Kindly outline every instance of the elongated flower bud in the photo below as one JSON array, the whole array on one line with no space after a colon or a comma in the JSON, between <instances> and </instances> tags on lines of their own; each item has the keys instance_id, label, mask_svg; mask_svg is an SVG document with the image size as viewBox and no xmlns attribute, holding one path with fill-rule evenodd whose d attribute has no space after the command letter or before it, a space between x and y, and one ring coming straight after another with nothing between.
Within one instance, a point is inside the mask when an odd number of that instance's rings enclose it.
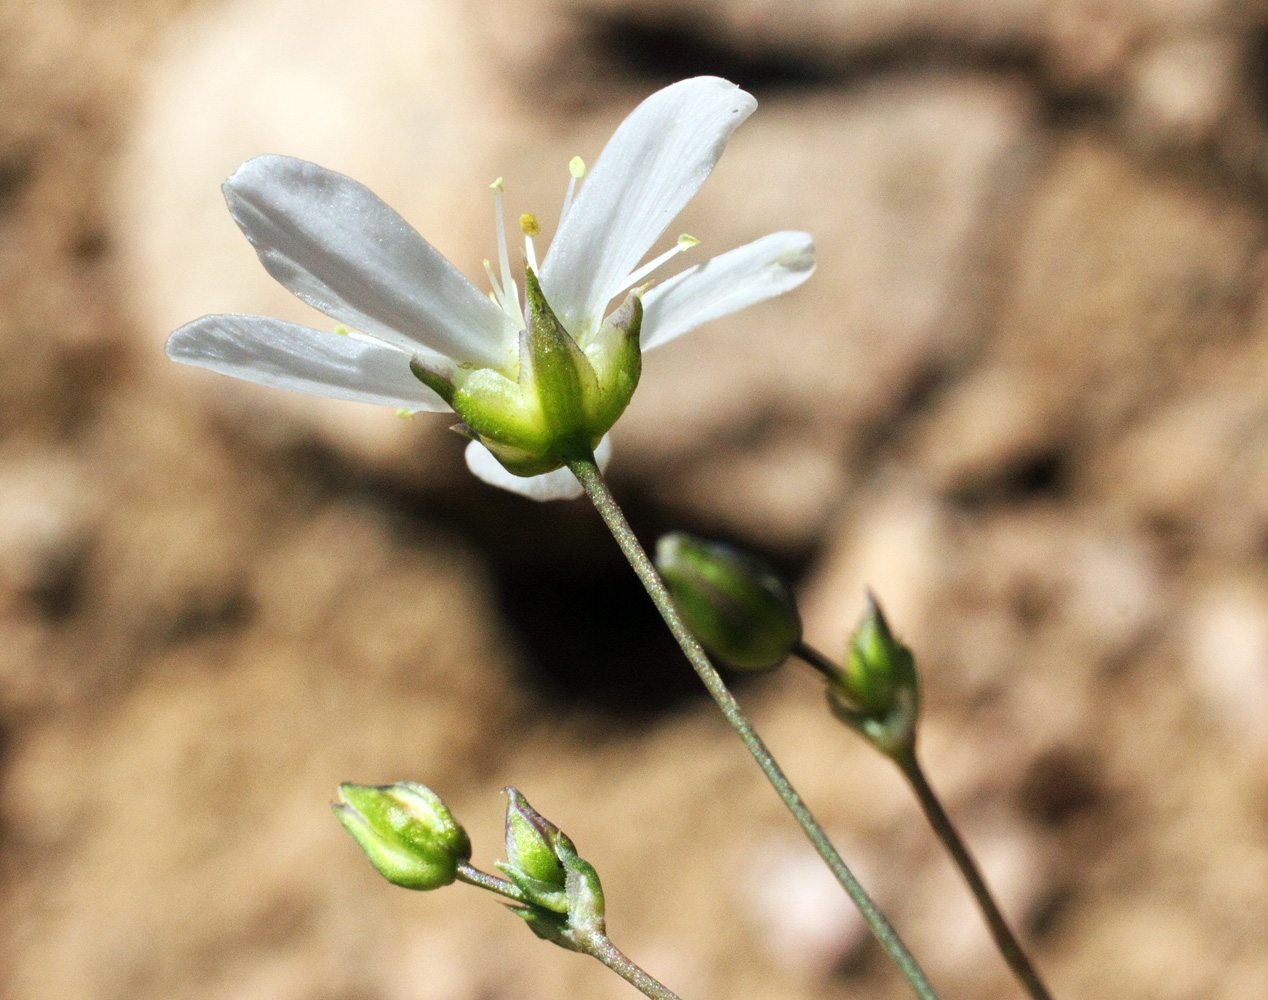
<instances>
[{"instance_id":1,"label":"elongated flower bud","mask_svg":"<svg viewBox=\"0 0 1268 1000\"><path fill-rule=\"evenodd\" d=\"M557 844L563 835L560 830L534 810L516 789L508 788L505 842L508 861L497 865L525 894L534 904L559 913L567 912L566 873L557 853Z\"/></svg>"},{"instance_id":2,"label":"elongated flower bud","mask_svg":"<svg viewBox=\"0 0 1268 1000\"><path fill-rule=\"evenodd\" d=\"M420 890L440 888L454 881L460 864L467 862L471 855L471 845L467 834L435 793L421 785L403 782L387 786L363 786L347 783L340 785L340 801L332 806L338 820L357 842L376 869L389 881L399 886Z\"/></svg>"},{"instance_id":3,"label":"elongated flower bud","mask_svg":"<svg viewBox=\"0 0 1268 1000\"><path fill-rule=\"evenodd\" d=\"M726 664L740 670L759 670L771 668L782 662L802 638L801 622L793 595L768 565L750 554L724 544L705 541L680 531L663 536L656 545L656 566L686 624L700 642Z\"/></svg>"},{"instance_id":4,"label":"elongated flower bud","mask_svg":"<svg viewBox=\"0 0 1268 1000\"><path fill-rule=\"evenodd\" d=\"M578 856L570 838L532 808L516 789L507 788L509 798L506 827L507 862L497 862L498 867L525 896L525 905L513 909L537 935L571 950L584 950L585 941L604 934L604 897L599 878L593 866Z\"/></svg>"},{"instance_id":5,"label":"elongated flower bud","mask_svg":"<svg viewBox=\"0 0 1268 1000\"><path fill-rule=\"evenodd\" d=\"M859 731L885 753L892 756L910 749L914 744L918 711L918 684L913 653L895 638L876 599L869 592L865 612L850 640L844 667L839 676L828 683L827 694L830 707L840 719Z\"/></svg>"}]
</instances>

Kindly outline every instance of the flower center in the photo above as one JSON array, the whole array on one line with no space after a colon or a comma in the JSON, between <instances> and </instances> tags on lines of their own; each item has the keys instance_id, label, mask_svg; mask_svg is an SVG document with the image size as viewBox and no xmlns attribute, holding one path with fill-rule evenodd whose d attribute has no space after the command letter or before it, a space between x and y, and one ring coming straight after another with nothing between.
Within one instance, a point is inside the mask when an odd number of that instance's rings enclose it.
<instances>
[{"instance_id":1,"label":"flower center","mask_svg":"<svg viewBox=\"0 0 1268 1000\"><path fill-rule=\"evenodd\" d=\"M510 264L504 218L503 194L504 190L503 178L499 177L489 186L494 192L495 223L497 242L499 274L495 274L492 264L488 259L482 261L492 289L490 297L512 321L518 331L526 328L524 310ZM681 234L673 247L629 274L621 286L613 291L612 298L631 288L677 255L698 245L700 241L687 234ZM520 229L524 236L524 255L528 266L535 274L539 271L534 239L542 230L535 214L525 213L519 217ZM579 181L586 175L587 169L582 157L574 156L568 163L570 177L557 229L562 227L572 208ZM603 316L594 318L601 323Z\"/></svg>"}]
</instances>

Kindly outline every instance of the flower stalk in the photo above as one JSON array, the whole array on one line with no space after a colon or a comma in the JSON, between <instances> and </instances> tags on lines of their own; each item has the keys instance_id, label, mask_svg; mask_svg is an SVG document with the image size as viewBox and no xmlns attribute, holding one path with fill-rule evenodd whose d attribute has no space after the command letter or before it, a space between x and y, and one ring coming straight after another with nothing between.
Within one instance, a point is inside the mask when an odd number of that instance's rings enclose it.
<instances>
[{"instance_id":1,"label":"flower stalk","mask_svg":"<svg viewBox=\"0 0 1268 1000\"><path fill-rule=\"evenodd\" d=\"M637 989L651 1000L681 1000L674 992L650 975L616 947L605 932L592 932L578 937L578 951L595 958ZM529 902L523 891L510 882L465 864L459 866L456 880L478 887L502 896L517 904L523 905Z\"/></svg>"},{"instance_id":2,"label":"flower stalk","mask_svg":"<svg viewBox=\"0 0 1268 1000\"><path fill-rule=\"evenodd\" d=\"M409 781L370 787L344 782L332 811L381 875L397 886L417 890L435 890L459 880L505 898L511 912L520 917L537 936L569 950L593 956L652 1000L680 1000L676 995L617 949L606 933L604 893L596 869L578 855L570 837L532 808L518 791L510 787L506 826L507 861L497 863L506 880L470 865L471 841L460 824L433 790Z\"/></svg>"},{"instance_id":3,"label":"flower stalk","mask_svg":"<svg viewBox=\"0 0 1268 1000\"><path fill-rule=\"evenodd\" d=\"M859 910L878 942L898 967L920 1000L939 1000L925 974L880 909L861 885L783 772L711 662L678 613L670 595L607 485L594 459L572 459L567 464L601 517L698 676L808 839Z\"/></svg>"},{"instance_id":4,"label":"flower stalk","mask_svg":"<svg viewBox=\"0 0 1268 1000\"><path fill-rule=\"evenodd\" d=\"M828 680L829 702L834 712L897 766L910 785L929 824L960 871L982 913L999 952L1033 1000L1051 1000L1051 996L1005 918L972 855L928 781L917 755L917 725L914 662L908 649L894 639L875 599L869 594L867 613L852 643L852 653L869 648L872 675L861 681L859 670L852 674L803 641L793 648L793 654L823 675ZM899 675L897 684L879 685L890 696L865 708L858 697L870 680L872 688L886 673ZM905 690L909 695L910 710L896 710ZM896 663L899 669L887 669Z\"/></svg>"},{"instance_id":5,"label":"flower stalk","mask_svg":"<svg viewBox=\"0 0 1268 1000\"><path fill-rule=\"evenodd\" d=\"M1017 939L994 898L975 860L927 779L913 748L892 758L910 784L931 827L958 867L981 911L999 951L1014 974L1034 1000L1051 1000L1051 995Z\"/></svg>"}]
</instances>

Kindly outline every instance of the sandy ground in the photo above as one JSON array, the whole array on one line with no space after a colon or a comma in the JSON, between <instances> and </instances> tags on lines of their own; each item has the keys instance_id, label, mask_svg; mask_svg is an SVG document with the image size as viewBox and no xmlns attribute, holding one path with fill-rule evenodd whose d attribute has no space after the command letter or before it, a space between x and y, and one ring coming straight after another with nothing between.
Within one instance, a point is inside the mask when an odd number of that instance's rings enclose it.
<instances>
[{"instance_id":1,"label":"sandy ground","mask_svg":"<svg viewBox=\"0 0 1268 1000\"><path fill-rule=\"evenodd\" d=\"M714 253L782 227L814 232L820 268L798 293L700 330L649 357L636 399L616 430L611 480L644 539L677 527L755 547L796 583L811 641L838 655L870 584L917 655L924 683L926 764L1059 998L1261 1000L1268 992L1268 726L1268 10L1214 0L837 3L320 0L50 0L0 8L0 995L18 1000L410 1000L633 995L593 961L549 947L473 888L414 895L379 881L326 811L338 781L420 780L438 789L471 830L481 867L498 857L504 786L513 783L568 832L605 878L613 939L686 998L909 995L711 707L584 502L537 506L471 479L445 422L263 391L169 364L161 345L172 328L205 312L255 311L324 324L269 281L224 210L218 182L257 152L297 154L359 177L472 276L494 246L488 180L505 175L509 209L554 218L574 153L593 158L620 117L655 87L698 72L728 75L762 102L678 224ZM812 674L790 666L737 688L797 784L947 997L1017 997L964 892L894 773L829 717Z\"/></svg>"}]
</instances>

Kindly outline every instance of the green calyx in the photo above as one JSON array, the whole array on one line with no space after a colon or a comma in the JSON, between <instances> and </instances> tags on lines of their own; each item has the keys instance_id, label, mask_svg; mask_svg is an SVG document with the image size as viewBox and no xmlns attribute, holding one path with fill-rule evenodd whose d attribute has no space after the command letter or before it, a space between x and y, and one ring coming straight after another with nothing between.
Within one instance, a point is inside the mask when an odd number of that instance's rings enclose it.
<instances>
[{"instance_id":1,"label":"green calyx","mask_svg":"<svg viewBox=\"0 0 1268 1000\"><path fill-rule=\"evenodd\" d=\"M399 886L419 890L439 888L454 882L459 867L471 858L471 845L468 835L435 793L421 785L404 782L386 786L363 786L347 783L341 784L339 801L331 806L337 819L353 837L376 869L389 881Z\"/></svg>"},{"instance_id":2,"label":"green calyx","mask_svg":"<svg viewBox=\"0 0 1268 1000\"><path fill-rule=\"evenodd\" d=\"M535 811L517 790L508 787L508 805L505 830L506 862L498 862L497 866L526 896L534 905L558 913L567 913L566 872L557 855L557 844L563 835L559 829Z\"/></svg>"},{"instance_id":3,"label":"green calyx","mask_svg":"<svg viewBox=\"0 0 1268 1000\"><path fill-rule=\"evenodd\" d=\"M570 838L533 809L516 789L507 788L509 799L506 824L507 860L496 865L525 897L524 904L511 908L539 936L571 950L583 950L586 939L604 934L604 898L598 875L593 866L578 856Z\"/></svg>"},{"instance_id":4,"label":"green calyx","mask_svg":"<svg viewBox=\"0 0 1268 1000\"><path fill-rule=\"evenodd\" d=\"M843 670L827 687L829 707L839 719L857 730L890 757L908 752L914 745L918 712L918 683L913 653L895 638L875 597L869 593L865 612L851 638Z\"/></svg>"},{"instance_id":5,"label":"green calyx","mask_svg":"<svg viewBox=\"0 0 1268 1000\"><path fill-rule=\"evenodd\" d=\"M417 356L411 362L411 372L436 393L464 420L457 429L484 444L506 469L516 475L531 476L555 470L573 459L586 459L629 404L641 372L640 332L643 306L634 291L605 323L579 343L562 325L544 296L536 273L526 267L527 326L520 334L518 370L509 374L492 368L471 368Z\"/></svg>"},{"instance_id":6,"label":"green calyx","mask_svg":"<svg viewBox=\"0 0 1268 1000\"><path fill-rule=\"evenodd\" d=\"M733 669L761 670L775 667L785 659L801 639L802 625L793 595L768 565L750 554L724 544L706 541L680 531L659 538L656 548L656 566L688 628L705 647Z\"/></svg>"}]
</instances>

